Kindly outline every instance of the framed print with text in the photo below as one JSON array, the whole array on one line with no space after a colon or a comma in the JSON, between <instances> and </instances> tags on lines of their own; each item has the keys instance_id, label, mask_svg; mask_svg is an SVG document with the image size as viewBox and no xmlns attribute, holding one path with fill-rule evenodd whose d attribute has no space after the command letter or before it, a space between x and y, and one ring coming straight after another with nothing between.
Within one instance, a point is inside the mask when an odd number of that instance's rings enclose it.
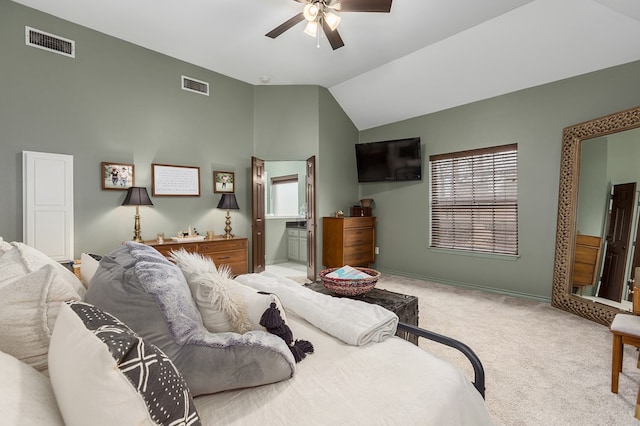
<instances>
[{"instance_id":1,"label":"framed print with text","mask_svg":"<svg viewBox=\"0 0 640 426\"><path fill-rule=\"evenodd\" d=\"M200 196L200 167L180 166L161 164L152 164L152 192L153 196Z\"/></svg>"}]
</instances>

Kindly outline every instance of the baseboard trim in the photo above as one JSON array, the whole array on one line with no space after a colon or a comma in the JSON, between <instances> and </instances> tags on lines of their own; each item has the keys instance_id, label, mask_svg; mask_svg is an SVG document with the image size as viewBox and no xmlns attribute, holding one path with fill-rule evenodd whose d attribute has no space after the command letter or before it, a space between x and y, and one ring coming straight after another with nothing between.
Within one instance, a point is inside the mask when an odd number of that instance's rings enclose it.
<instances>
[{"instance_id":1,"label":"baseboard trim","mask_svg":"<svg viewBox=\"0 0 640 426\"><path fill-rule=\"evenodd\" d=\"M541 302L550 303L552 298L535 295L499 289L455 281L438 279L432 277L384 268L376 268L379 272L389 274L410 278L433 282L438 284L447 285L464 288L483 291L516 297L529 299Z\"/></svg>"}]
</instances>

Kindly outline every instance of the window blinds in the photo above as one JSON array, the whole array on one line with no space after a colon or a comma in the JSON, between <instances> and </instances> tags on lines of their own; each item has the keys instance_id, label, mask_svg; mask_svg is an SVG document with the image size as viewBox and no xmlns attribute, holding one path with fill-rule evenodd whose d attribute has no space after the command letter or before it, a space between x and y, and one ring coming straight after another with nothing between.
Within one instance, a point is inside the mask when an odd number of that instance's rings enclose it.
<instances>
[{"instance_id":1,"label":"window blinds","mask_svg":"<svg viewBox=\"0 0 640 426\"><path fill-rule=\"evenodd\" d=\"M518 251L517 195L517 144L439 155L430 156L431 180L431 247L516 255Z\"/></svg>"}]
</instances>

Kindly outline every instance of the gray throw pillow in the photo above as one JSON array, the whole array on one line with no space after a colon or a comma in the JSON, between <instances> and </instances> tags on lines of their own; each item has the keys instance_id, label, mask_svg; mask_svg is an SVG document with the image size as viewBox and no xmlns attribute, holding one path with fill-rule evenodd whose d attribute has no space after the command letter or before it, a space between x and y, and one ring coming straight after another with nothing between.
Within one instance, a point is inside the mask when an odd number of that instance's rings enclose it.
<instances>
[{"instance_id":1,"label":"gray throw pillow","mask_svg":"<svg viewBox=\"0 0 640 426\"><path fill-rule=\"evenodd\" d=\"M128 242L102 258L85 297L86 301L116 316L144 339L157 346L172 360L185 379L194 396L231 389L256 386L288 379L295 374L295 361L287 345L281 338L263 331L251 331L244 334L232 333L211 333L204 326L185 278L179 268L170 262L152 247L133 242Z\"/></svg>"}]
</instances>

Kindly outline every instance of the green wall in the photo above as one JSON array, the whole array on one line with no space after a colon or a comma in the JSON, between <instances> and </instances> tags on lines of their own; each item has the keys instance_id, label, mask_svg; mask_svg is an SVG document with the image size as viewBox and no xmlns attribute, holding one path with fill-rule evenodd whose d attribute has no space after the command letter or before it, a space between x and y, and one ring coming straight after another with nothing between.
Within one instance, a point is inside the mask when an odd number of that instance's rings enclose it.
<instances>
[{"instance_id":1,"label":"green wall","mask_svg":"<svg viewBox=\"0 0 640 426\"><path fill-rule=\"evenodd\" d=\"M271 160L302 160L316 155L318 268L321 269L321 218L348 208L362 198L374 198L374 214L378 217L377 244L381 250L375 266L382 271L549 300L551 293L562 129L567 126L640 104L640 61L626 65L359 132L327 90L316 86L252 86L10 2L0 2L0 53L1 63L0 96L0 235L9 241L22 239L22 177L21 152L25 150L74 154L75 216L75 251L107 252L133 235L133 210L122 206L124 191L101 191L99 168L101 161L135 163L136 185L151 188L151 162L201 167L201 197L153 197L154 208L141 208L143 238L153 238L158 231L170 235L189 225L222 233L225 212L214 209L220 196L213 193L212 171L234 171L239 210L231 213L234 234L250 236L250 156ZM429 249L428 155L517 142L519 147L519 258L512 260L489 256L471 256ZM425 168L422 182L357 184L353 143L421 136ZM75 60L24 45L24 25L77 41L77 54ZM180 75L210 82L211 97L180 90Z\"/></svg>"},{"instance_id":2,"label":"green wall","mask_svg":"<svg viewBox=\"0 0 640 426\"><path fill-rule=\"evenodd\" d=\"M374 213L378 218L377 243L380 249L376 267L380 270L465 286L481 288L550 300L552 285L562 131L565 127L640 104L640 61L625 65L537 87L360 132L360 142L418 136L422 138L424 162L424 176L422 182L360 184L360 196L375 199ZM472 256L429 249L429 190L428 159L430 155L505 144L517 143L519 159L519 256L516 260L495 256Z\"/></svg>"},{"instance_id":3,"label":"green wall","mask_svg":"<svg viewBox=\"0 0 640 426\"><path fill-rule=\"evenodd\" d=\"M223 232L224 212L215 209L220 195L214 193L212 172L216 170L237 172L236 192L240 208L247 213L250 201L243 172L253 152L253 90L252 86L70 23L4 0L0 5L0 54L3 72L0 81L0 126L2 185L2 211L0 215L0 233L6 240L22 240L21 150L74 154L75 251L109 252L117 243L132 238L134 209L120 206L124 198L125 191L101 190L100 165L101 161L135 163L136 186L146 186L151 192L151 163L198 166L201 174L201 197L153 197L154 208L141 208L142 237L150 240L159 232L172 235L191 224L201 230L213 229L217 234ZM25 46L24 29L26 25L76 41L76 59ZM181 90L181 74L210 82L210 97ZM245 214L239 215L232 213L232 228L240 235L248 235L249 224Z\"/></svg>"},{"instance_id":4,"label":"green wall","mask_svg":"<svg viewBox=\"0 0 640 426\"><path fill-rule=\"evenodd\" d=\"M358 132L349 119L342 113L342 109L328 91L322 91L320 98L320 114L319 118L320 126L319 132L320 146L318 164L320 175L317 185L319 189L317 217L332 216L338 210L343 210L346 214L351 206L359 202L354 141L358 141Z\"/></svg>"},{"instance_id":5,"label":"green wall","mask_svg":"<svg viewBox=\"0 0 640 426\"><path fill-rule=\"evenodd\" d=\"M319 108L318 99L319 93L322 89L316 86L255 86L255 120L254 125L255 143L255 156L267 160L305 160L309 157L318 153L318 120Z\"/></svg>"},{"instance_id":6,"label":"green wall","mask_svg":"<svg viewBox=\"0 0 640 426\"><path fill-rule=\"evenodd\" d=\"M320 98L332 97L325 89L314 86L252 86L11 2L0 3L0 56L2 60L0 86L0 197L0 236L10 241L22 239L22 150L72 154L74 158L75 254L85 251L106 253L123 241L132 239L134 209L120 206L126 192L101 190L100 162L134 163L137 186L146 186L151 193L151 163L200 167L201 197L152 197L154 208L141 208L142 237L150 240L160 231L169 236L190 225L202 231L223 232L225 212L215 209L220 196L213 193L213 171L235 172L235 190L240 210L231 212L233 233L251 237L250 157L254 155L269 160L303 160L319 153ZM76 41L76 57L73 59L24 45L24 26L28 26ZM181 90L181 75L210 82L210 97ZM335 115L349 129L351 146L357 139L357 131L334 101ZM352 185L351 190L355 196L358 188Z\"/></svg>"},{"instance_id":7,"label":"green wall","mask_svg":"<svg viewBox=\"0 0 640 426\"><path fill-rule=\"evenodd\" d=\"M316 263L318 271L322 268L322 217L329 215L339 209L344 209L357 199L358 190L355 169L355 155L353 145L358 139L358 131L327 89L315 86L256 86L255 91L255 155L265 160L305 160L314 155L316 160L316 209L317 225L316 230L317 242Z\"/></svg>"}]
</instances>

